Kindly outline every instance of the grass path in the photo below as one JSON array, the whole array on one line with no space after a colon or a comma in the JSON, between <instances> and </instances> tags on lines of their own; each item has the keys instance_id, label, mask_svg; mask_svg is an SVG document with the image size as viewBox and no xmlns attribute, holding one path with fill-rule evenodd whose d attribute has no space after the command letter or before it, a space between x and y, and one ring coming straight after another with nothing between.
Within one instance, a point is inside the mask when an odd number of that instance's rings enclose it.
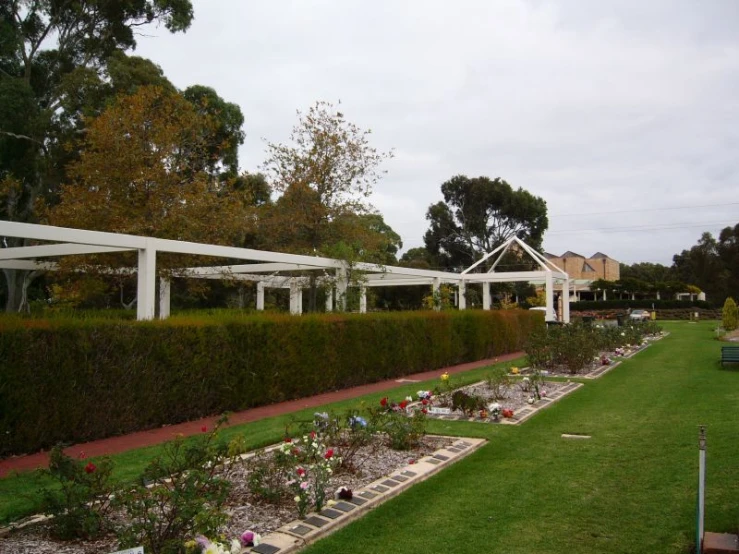
<instances>
[{"instance_id":1,"label":"grass path","mask_svg":"<svg viewBox=\"0 0 739 554\"><path fill-rule=\"evenodd\" d=\"M708 425L708 454L707 531L736 531L739 520L739 370L720 369L720 344L713 339L711 322L666 324L672 334L597 381L592 382L517 428L459 423L440 426L435 422L433 431L488 437L488 446L307 550L308 554L345 552L366 553L401 551L473 553L688 553L694 534L698 424ZM563 440L561 433L592 434L591 440Z\"/></svg>"}]
</instances>

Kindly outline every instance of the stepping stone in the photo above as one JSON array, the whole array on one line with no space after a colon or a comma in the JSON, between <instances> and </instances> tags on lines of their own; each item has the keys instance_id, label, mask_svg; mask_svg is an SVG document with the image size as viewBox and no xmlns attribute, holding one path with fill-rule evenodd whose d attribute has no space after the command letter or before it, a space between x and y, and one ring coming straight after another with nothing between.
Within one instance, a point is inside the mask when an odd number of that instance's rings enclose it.
<instances>
[{"instance_id":1,"label":"stepping stone","mask_svg":"<svg viewBox=\"0 0 739 554\"><path fill-rule=\"evenodd\" d=\"M348 512L356 508L355 507L355 506L346 502L338 502L332 506L334 508L343 512Z\"/></svg>"},{"instance_id":2,"label":"stepping stone","mask_svg":"<svg viewBox=\"0 0 739 554\"><path fill-rule=\"evenodd\" d=\"M372 499L378 496L376 494L369 491L364 491L360 493L360 497L361 496L367 499Z\"/></svg>"},{"instance_id":3,"label":"stepping stone","mask_svg":"<svg viewBox=\"0 0 739 554\"><path fill-rule=\"evenodd\" d=\"M382 485L389 487L394 487L398 485L399 484L398 482L391 479L388 479L384 481L383 480Z\"/></svg>"},{"instance_id":4,"label":"stepping stone","mask_svg":"<svg viewBox=\"0 0 739 554\"><path fill-rule=\"evenodd\" d=\"M328 522L327 521L322 519L315 516L310 516L312 517L307 518L304 522L318 528L320 528L328 524Z\"/></svg>"},{"instance_id":5,"label":"stepping stone","mask_svg":"<svg viewBox=\"0 0 739 554\"><path fill-rule=\"evenodd\" d=\"M435 459L441 461L446 461L450 459L448 456L445 456L441 454L436 454L432 457Z\"/></svg>"},{"instance_id":6,"label":"stepping stone","mask_svg":"<svg viewBox=\"0 0 739 554\"><path fill-rule=\"evenodd\" d=\"M254 552L261 554L273 554L279 551L280 549L272 545L265 543L263 543L251 549L253 553Z\"/></svg>"},{"instance_id":7,"label":"stepping stone","mask_svg":"<svg viewBox=\"0 0 739 554\"><path fill-rule=\"evenodd\" d=\"M301 536L303 536L313 531L315 531L314 530L307 526L303 525L298 525L289 529L288 528L289 532L297 534Z\"/></svg>"},{"instance_id":8,"label":"stepping stone","mask_svg":"<svg viewBox=\"0 0 739 554\"><path fill-rule=\"evenodd\" d=\"M367 500L365 500L356 496L353 497L353 498L349 500L349 502L357 506L361 506L367 502ZM371 494L373 493L369 493L367 494Z\"/></svg>"},{"instance_id":9,"label":"stepping stone","mask_svg":"<svg viewBox=\"0 0 739 554\"><path fill-rule=\"evenodd\" d=\"M331 519L335 519L341 516L342 512L335 510L331 508L327 508L318 513L325 517L327 517Z\"/></svg>"},{"instance_id":10,"label":"stepping stone","mask_svg":"<svg viewBox=\"0 0 739 554\"><path fill-rule=\"evenodd\" d=\"M378 486L374 486L373 489L374 490L380 493L383 493L390 489L387 488L389 487L385 487L381 485L376 485Z\"/></svg>"},{"instance_id":11,"label":"stepping stone","mask_svg":"<svg viewBox=\"0 0 739 554\"><path fill-rule=\"evenodd\" d=\"M402 475L396 475L391 478L393 479L400 482L404 482L408 481L408 477L406 477Z\"/></svg>"},{"instance_id":12,"label":"stepping stone","mask_svg":"<svg viewBox=\"0 0 739 554\"><path fill-rule=\"evenodd\" d=\"M403 472L402 471L402 475L409 477L414 477L418 474L416 473L408 470Z\"/></svg>"}]
</instances>

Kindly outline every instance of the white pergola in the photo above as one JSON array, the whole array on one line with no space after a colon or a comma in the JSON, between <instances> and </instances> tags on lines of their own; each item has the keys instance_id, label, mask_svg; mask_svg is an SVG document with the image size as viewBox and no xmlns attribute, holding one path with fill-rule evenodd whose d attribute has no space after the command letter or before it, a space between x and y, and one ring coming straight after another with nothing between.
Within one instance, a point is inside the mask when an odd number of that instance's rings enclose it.
<instances>
[{"instance_id":1,"label":"white pergola","mask_svg":"<svg viewBox=\"0 0 739 554\"><path fill-rule=\"evenodd\" d=\"M138 268L129 270L137 274L137 320L147 320L155 318L157 299L159 304L159 318L167 318L170 313L170 283L168 279L160 279L159 298L156 298L156 262L158 253L171 253L241 260L246 263L235 265L182 268L173 272L174 277L214 279L228 278L256 283L258 310L264 310L264 293L266 288L285 288L290 290L290 313L300 314L302 310L302 291L310 281L304 272L317 271L319 281L330 286L325 305L328 312L333 309L335 295L337 305L344 307L350 267L342 260L321 257L290 254L131 235L4 221L0 221L0 236L19 238L53 243L0 249L0 269L55 271L57 265L48 259L62 256L133 251L138 253ZM459 288L458 309L466 309L465 288L467 283L483 283L483 310L491 307L490 282L530 281L546 283L547 296L547 320L554 320L553 293L553 279L564 280L564 291L568 291L568 276L518 239L514 237L460 274L449 272L360 263L352 264L351 269L363 272L364 276L360 285L360 312L366 312L366 287L419 285L431 286L435 292L445 282ZM541 271L517 272L495 272L498 261L514 242L540 263ZM500 251L499 256L487 273L471 273L477 266ZM569 293L563 295L563 321L569 321Z\"/></svg>"}]
</instances>

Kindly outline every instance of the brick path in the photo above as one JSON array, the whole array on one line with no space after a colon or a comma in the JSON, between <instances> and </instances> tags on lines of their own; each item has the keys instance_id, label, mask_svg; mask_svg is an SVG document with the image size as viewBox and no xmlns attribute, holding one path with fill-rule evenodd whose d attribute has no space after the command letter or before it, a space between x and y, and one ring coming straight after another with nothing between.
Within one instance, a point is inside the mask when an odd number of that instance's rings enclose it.
<instances>
[{"instance_id":1,"label":"brick path","mask_svg":"<svg viewBox=\"0 0 739 554\"><path fill-rule=\"evenodd\" d=\"M230 426L295 412L307 408L317 407L326 404L358 397L366 394L388 390L401 386L409 380L422 381L437 378L444 372L455 374L499 362L504 362L523 356L523 351L497 357L410 375L403 378L384 381L321 394L314 396L250 409L232 414L229 419ZM88 457L116 454L132 449L155 445L171 440L178 434L188 436L201 433L203 426L211 427L219 417L212 416L201 419L129 434L73 445L64 451L71 456L76 457L82 452ZM25 471L48 466L48 452L41 452L33 454L8 458L0 461L0 478L13 471Z\"/></svg>"}]
</instances>

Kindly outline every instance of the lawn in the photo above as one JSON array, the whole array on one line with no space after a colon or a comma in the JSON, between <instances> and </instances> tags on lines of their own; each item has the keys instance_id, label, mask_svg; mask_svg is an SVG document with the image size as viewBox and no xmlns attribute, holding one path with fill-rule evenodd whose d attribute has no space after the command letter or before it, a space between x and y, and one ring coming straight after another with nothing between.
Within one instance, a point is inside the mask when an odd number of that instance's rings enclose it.
<instances>
[{"instance_id":1,"label":"lawn","mask_svg":"<svg viewBox=\"0 0 739 554\"><path fill-rule=\"evenodd\" d=\"M473 553L688 553L694 538L698 424L708 427L707 530L737 532L739 510L739 368L720 369L720 343L713 339L714 322L665 324L671 335L519 426L500 426L430 420L429 432L488 438L489 444L457 464L395 498L349 526L308 548L306 553L382 552L401 551ZM37 482L31 474L0 480L0 521L32 510ZM283 416L229 429L228 433L245 432L250 446L264 445L279 439L289 418ZM120 479L131 479L157 449L153 448L117 456ZM340 410L366 402L376 402L383 394L325 407ZM392 396L397 398L434 384L413 384L400 387ZM567 440L560 437L562 433L592 434L591 440ZM480 378L484 369L464 374L468 383ZM314 409L297 416L309 419Z\"/></svg>"}]
</instances>

